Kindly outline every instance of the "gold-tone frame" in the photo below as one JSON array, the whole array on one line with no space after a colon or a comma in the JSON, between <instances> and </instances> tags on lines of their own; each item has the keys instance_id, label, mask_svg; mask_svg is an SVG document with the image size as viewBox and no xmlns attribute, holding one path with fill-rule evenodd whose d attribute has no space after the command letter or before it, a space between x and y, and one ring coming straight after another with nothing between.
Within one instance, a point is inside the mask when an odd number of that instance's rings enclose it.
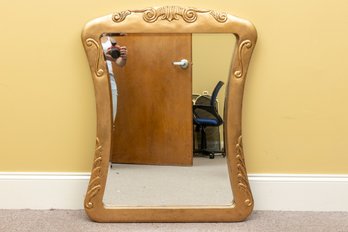
<instances>
[{"instance_id":1,"label":"gold-tone frame","mask_svg":"<svg viewBox=\"0 0 348 232\"><path fill-rule=\"evenodd\" d=\"M242 103L244 87L247 71L251 56L256 43L257 35L255 28L249 21L225 13L212 10L180 7L176 6L158 7L148 8L141 10L126 10L92 20L85 25L82 34L82 41L87 55L95 90L97 117L97 130L95 156L89 184L84 203L85 211L92 220L100 222L206 222L241 221L247 218L252 211L254 203L248 180L243 151L241 124ZM108 170L111 146L112 124L112 118L109 82L99 37L106 32L145 33L232 33L237 37L236 46L231 65L229 77L226 89L226 95L224 115L225 122L224 131L224 139L231 186L233 194L233 204L224 206L167 206L135 207L107 207L102 203Z\"/></svg>"}]
</instances>

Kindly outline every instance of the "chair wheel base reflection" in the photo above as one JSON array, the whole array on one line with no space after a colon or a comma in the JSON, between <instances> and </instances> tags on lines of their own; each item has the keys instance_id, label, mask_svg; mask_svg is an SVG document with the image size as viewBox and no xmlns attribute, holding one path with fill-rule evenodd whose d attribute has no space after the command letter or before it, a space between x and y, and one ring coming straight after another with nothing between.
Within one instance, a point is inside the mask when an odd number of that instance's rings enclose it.
<instances>
[{"instance_id":1,"label":"chair wheel base reflection","mask_svg":"<svg viewBox=\"0 0 348 232\"><path fill-rule=\"evenodd\" d=\"M213 151L205 149L204 150L198 149L197 149L192 152L196 155L194 156L208 156L210 160L211 159L214 159L216 155L221 155L224 159L226 156L226 155L224 151L225 150L219 150Z\"/></svg>"}]
</instances>

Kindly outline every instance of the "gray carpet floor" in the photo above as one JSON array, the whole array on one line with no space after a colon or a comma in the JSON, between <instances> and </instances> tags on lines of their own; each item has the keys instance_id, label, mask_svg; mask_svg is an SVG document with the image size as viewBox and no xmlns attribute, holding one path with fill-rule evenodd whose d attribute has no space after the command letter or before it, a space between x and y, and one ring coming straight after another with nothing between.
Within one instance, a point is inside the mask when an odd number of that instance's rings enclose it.
<instances>
[{"instance_id":1,"label":"gray carpet floor","mask_svg":"<svg viewBox=\"0 0 348 232\"><path fill-rule=\"evenodd\" d=\"M138 231L157 232L171 232L184 231L197 232L216 231L253 232L281 232L285 231L302 232L348 232L348 212L292 212L270 211L256 211L251 215L247 221L239 223L97 223L90 221L83 210L0 210L0 232L43 232L87 232L91 231L96 232L126 232Z\"/></svg>"}]
</instances>

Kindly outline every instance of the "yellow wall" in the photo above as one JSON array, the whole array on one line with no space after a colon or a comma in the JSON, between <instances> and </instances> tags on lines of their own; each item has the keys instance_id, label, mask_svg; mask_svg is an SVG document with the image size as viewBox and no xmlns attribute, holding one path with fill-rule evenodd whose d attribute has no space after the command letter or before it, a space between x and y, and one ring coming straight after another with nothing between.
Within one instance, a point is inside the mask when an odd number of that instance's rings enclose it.
<instances>
[{"instance_id":1,"label":"yellow wall","mask_svg":"<svg viewBox=\"0 0 348 232\"><path fill-rule=\"evenodd\" d=\"M95 127L96 123L93 87L87 63L80 39L80 33L84 23L93 18L128 8L141 8L154 5L172 5L193 6L224 11L250 19L255 25L260 35L251 64L246 87L243 116L244 143L247 165L250 173L348 173L348 148L346 144L348 140L348 107L344 106L348 95L347 60L348 42L348 2L344 0L325 0L311 1L289 0L238 1L234 0L178 1L159 0L137 1L115 0L95 1L86 0L66 1L51 1L35 0L31 1L5 0L0 3L1 52L0 61L0 126L1 134L0 171L90 171L94 151Z\"/></svg>"}]
</instances>

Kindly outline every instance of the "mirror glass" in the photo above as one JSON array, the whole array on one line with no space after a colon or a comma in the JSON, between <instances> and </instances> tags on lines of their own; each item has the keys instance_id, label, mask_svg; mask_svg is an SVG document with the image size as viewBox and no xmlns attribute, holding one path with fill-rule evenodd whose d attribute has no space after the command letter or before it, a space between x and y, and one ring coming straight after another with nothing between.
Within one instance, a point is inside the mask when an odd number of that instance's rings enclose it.
<instances>
[{"instance_id":1,"label":"mirror glass","mask_svg":"<svg viewBox=\"0 0 348 232\"><path fill-rule=\"evenodd\" d=\"M192 205L230 205L233 200L223 142L223 126L212 112L202 109L199 105L212 106L223 120L225 91L236 39L233 34L223 33L214 34L204 33L157 34L115 33L104 33L100 38L109 75L111 92L113 119L112 140L109 169L103 202L107 206L149 206ZM220 80L224 83L218 92L215 102L213 92Z\"/></svg>"}]
</instances>

